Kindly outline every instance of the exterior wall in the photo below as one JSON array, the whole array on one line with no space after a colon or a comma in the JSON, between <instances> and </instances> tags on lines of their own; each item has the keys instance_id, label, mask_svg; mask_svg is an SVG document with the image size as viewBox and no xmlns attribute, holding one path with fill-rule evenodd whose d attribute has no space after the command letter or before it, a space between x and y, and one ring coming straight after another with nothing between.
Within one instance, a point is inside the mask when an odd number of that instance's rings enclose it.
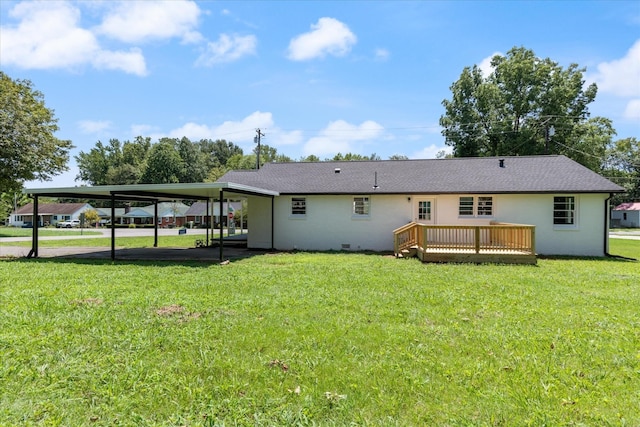
<instances>
[{"instance_id":1,"label":"exterior wall","mask_svg":"<svg viewBox=\"0 0 640 427\"><path fill-rule=\"evenodd\" d=\"M249 232L247 238L247 244L248 248L269 249L273 248L271 234L272 227L271 214L271 197L265 197L249 196L248 199L248 209L249 213L248 224ZM277 225L275 230L278 230Z\"/></svg>"},{"instance_id":2,"label":"exterior wall","mask_svg":"<svg viewBox=\"0 0 640 427\"><path fill-rule=\"evenodd\" d=\"M352 215L353 203L353 196L347 195L327 196L306 196L306 216L291 215L291 196L281 196L275 199L275 248L282 250L363 250L386 251L393 249L393 230L411 221L411 204L404 195L382 195L370 194L369 198L370 204L370 214L367 218ZM252 215L250 236L254 231ZM251 212L255 212L252 207Z\"/></svg>"},{"instance_id":3,"label":"exterior wall","mask_svg":"<svg viewBox=\"0 0 640 427\"><path fill-rule=\"evenodd\" d=\"M334 195L306 196L306 216L291 215L291 196L280 196L275 199L274 211L275 215L274 248L281 250L362 250L393 251L393 230L413 220L415 204L421 195L381 195L371 194L370 199L370 215L366 217L352 216L353 195ZM494 221L536 225L536 250L538 254L555 255L604 256L607 249L604 245L606 220L604 202L608 194L562 194L566 196L574 196L576 201L576 226L559 226L553 224L553 194L530 194L524 195L493 195L493 216L462 217L458 215L459 195L424 195L435 200L433 214L436 225L487 225ZM270 248L270 198L251 198L250 203L249 247Z\"/></svg>"},{"instance_id":4,"label":"exterior wall","mask_svg":"<svg viewBox=\"0 0 640 427\"><path fill-rule=\"evenodd\" d=\"M605 256L604 242L607 223L604 202L609 195L603 194L562 194L566 196L574 196L576 200L576 226L561 226L553 224L553 202L554 194L533 194L529 195L494 195L494 215L491 219L502 222L536 225L536 250L537 254L554 255Z\"/></svg>"},{"instance_id":5,"label":"exterior wall","mask_svg":"<svg viewBox=\"0 0 640 427\"><path fill-rule=\"evenodd\" d=\"M640 227L640 211L626 210L615 210L611 212L611 217L612 221L615 221L617 226L631 228L636 228ZM626 213L626 221L624 218Z\"/></svg>"}]
</instances>

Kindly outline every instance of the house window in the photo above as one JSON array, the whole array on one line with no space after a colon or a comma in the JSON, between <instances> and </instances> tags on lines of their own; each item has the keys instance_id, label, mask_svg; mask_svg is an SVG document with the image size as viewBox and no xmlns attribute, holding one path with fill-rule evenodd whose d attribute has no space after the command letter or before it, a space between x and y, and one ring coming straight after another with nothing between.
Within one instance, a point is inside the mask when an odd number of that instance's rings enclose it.
<instances>
[{"instance_id":1,"label":"house window","mask_svg":"<svg viewBox=\"0 0 640 427\"><path fill-rule=\"evenodd\" d=\"M291 199L291 215L306 215L306 198L300 197L295 197Z\"/></svg>"},{"instance_id":2,"label":"house window","mask_svg":"<svg viewBox=\"0 0 640 427\"><path fill-rule=\"evenodd\" d=\"M469 217L478 216L493 216L493 196L486 196L478 197L476 202L476 198L472 196L463 196L459 198L459 216L465 216Z\"/></svg>"},{"instance_id":3,"label":"house window","mask_svg":"<svg viewBox=\"0 0 640 427\"><path fill-rule=\"evenodd\" d=\"M576 212L575 205L575 196L554 196L553 223L555 225L575 225Z\"/></svg>"},{"instance_id":4,"label":"house window","mask_svg":"<svg viewBox=\"0 0 640 427\"><path fill-rule=\"evenodd\" d=\"M431 221L431 201L426 200L422 200L418 202L418 220L425 221Z\"/></svg>"},{"instance_id":5,"label":"house window","mask_svg":"<svg viewBox=\"0 0 640 427\"><path fill-rule=\"evenodd\" d=\"M353 214L355 215L366 216L370 214L370 206L369 197L353 197Z\"/></svg>"},{"instance_id":6,"label":"house window","mask_svg":"<svg viewBox=\"0 0 640 427\"><path fill-rule=\"evenodd\" d=\"M623 220L626 221L627 219L627 213L623 213Z\"/></svg>"},{"instance_id":7,"label":"house window","mask_svg":"<svg viewBox=\"0 0 640 427\"><path fill-rule=\"evenodd\" d=\"M462 216L473 216L474 212L474 198L465 196L466 197L460 197L459 202L459 215Z\"/></svg>"},{"instance_id":8,"label":"house window","mask_svg":"<svg viewBox=\"0 0 640 427\"><path fill-rule=\"evenodd\" d=\"M478 201L477 214L479 216L492 216L493 214L493 202L492 197L478 197Z\"/></svg>"}]
</instances>

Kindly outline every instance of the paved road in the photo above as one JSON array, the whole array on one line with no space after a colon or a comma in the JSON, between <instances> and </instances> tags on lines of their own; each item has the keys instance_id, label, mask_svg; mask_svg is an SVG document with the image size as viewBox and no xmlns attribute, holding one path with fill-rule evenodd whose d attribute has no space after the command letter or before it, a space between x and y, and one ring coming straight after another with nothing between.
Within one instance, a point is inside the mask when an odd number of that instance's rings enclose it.
<instances>
[{"instance_id":1,"label":"paved road","mask_svg":"<svg viewBox=\"0 0 640 427\"><path fill-rule=\"evenodd\" d=\"M611 239L612 238L628 239L635 240L640 240L640 231L612 231L609 235Z\"/></svg>"},{"instance_id":2,"label":"paved road","mask_svg":"<svg viewBox=\"0 0 640 427\"><path fill-rule=\"evenodd\" d=\"M117 259L154 260L162 259L167 260L197 260L214 262L219 261L219 252L217 248L211 247L207 248L161 248L117 249ZM86 258L109 259L111 255L110 248L104 247L90 247L73 246L75 247L39 248L39 257L43 258L54 257L73 257ZM31 249L31 246L11 246L11 242L30 241L32 237L7 237L0 239L0 257L26 257ZM154 229L116 229L116 237L153 237ZM230 259L246 257L261 252L248 251L244 248L232 248L224 248L224 259ZM84 239L101 237L95 234L81 236L69 233L69 235L53 236L39 236L39 240ZM178 229L158 229L158 236L165 236L178 235ZM205 236L206 230L202 229L187 229L187 235L194 236ZM100 231L104 237L110 237L111 229L94 230L90 231ZM236 236L240 238L239 231Z\"/></svg>"},{"instance_id":3,"label":"paved road","mask_svg":"<svg viewBox=\"0 0 640 427\"><path fill-rule=\"evenodd\" d=\"M92 234L80 235L74 234L54 236L39 236L38 241L49 240L84 239L102 237L93 233L98 232L102 233L103 237L111 237L111 229L84 229ZM154 229L135 228L135 229L124 228L116 228L116 238L121 237L137 237L154 236ZM12 242L31 241L32 237L29 236L25 237L0 237L0 244ZM158 229L158 236L165 236L178 235L178 229ZM187 229L187 235L206 235L206 229ZM56 231L64 232L80 231L77 229L60 229ZM236 234L241 233L238 229ZM246 235L246 230L243 231Z\"/></svg>"}]
</instances>

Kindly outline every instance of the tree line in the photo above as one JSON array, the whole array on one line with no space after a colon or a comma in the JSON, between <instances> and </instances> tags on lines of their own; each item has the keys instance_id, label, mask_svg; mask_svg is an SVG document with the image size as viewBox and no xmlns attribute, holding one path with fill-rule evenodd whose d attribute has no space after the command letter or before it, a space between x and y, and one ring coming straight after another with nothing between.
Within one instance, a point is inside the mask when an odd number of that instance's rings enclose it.
<instances>
[{"instance_id":1,"label":"tree line","mask_svg":"<svg viewBox=\"0 0 640 427\"><path fill-rule=\"evenodd\" d=\"M232 142L221 139L216 140L204 139L195 142L186 137L178 138L160 138L157 143L152 143L151 138L139 136L132 141L122 141L112 138L107 145L99 141L87 152L81 151L75 158L80 172L75 179L94 185L154 184L200 182L214 182L229 170L250 169L257 169L258 146L249 154L245 154L242 148ZM260 166L273 162L314 162L321 161L318 156L311 155L295 160L283 154L278 153L276 148L261 143L260 148ZM326 161L382 160L375 153L369 156L351 153L343 154L339 153L332 158L324 159Z\"/></svg>"},{"instance_id":2,"label":"tree line","mask_svg":"<svg viewBox=\"0 0 640 427\"><path fill-rule=\"evenodd\" d=\"M503 156L563 154L624 187L628 193L615 196L613 203L640 198L640 143L636 137L614 140L616 133L609 118L591 117L588 106L597 98L596 84L585 85L584 69L573 63L565 68L549 58L540 58L531 50L516 46L505 54L492 57L490 70L483 70L476 65L464 68L458 80L451 85L451 98L443 100L444 114L439 118L445 144L451 147L451 155L441 151L436 157ZM254 169L259 156L260 162L322 161L318 156L312 155L295 160L267 145L261 145L258 157L256 149L247 154L234 143L223 139L191 141L187 138L162 138L153 144L149 137L138 136L132 141L109 140L106 144L99 141L87 152L80 152L75 158L79 168L77 180L94 185L109 185L147 183L213 182L230 169ZM0 197L0 213L4 218L4 200L13 200L26 181L47 180L67 170L72 142L54 137L59 128L53 111L45 106L43 94L35 89L30 81L11 78L0 70L0 192L10 196ZM375 153L369 156L346 152L325 161L381 160ZM402 155L393 155L390 159L407 159Z\"/></svg>"}]
</instances>

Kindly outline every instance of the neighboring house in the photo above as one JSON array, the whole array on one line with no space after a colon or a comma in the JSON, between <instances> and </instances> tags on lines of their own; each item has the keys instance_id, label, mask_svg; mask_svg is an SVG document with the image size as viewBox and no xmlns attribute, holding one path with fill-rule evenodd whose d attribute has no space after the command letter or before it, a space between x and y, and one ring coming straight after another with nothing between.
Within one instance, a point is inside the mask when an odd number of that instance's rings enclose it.
<instances>
[{"instance_id":1,"label":"neighboring house","mask_svg":"<svg viewBox=\"0 0 640 427\"><path fill-rule=\"evenodd\" d=\"M604 256L608 251L608 200L613 193L624 191L621 187L564 156L523 156L414 160L300 163L272 163L253 171L231 171L219 179L217 183L233 183L278 192L272 199L248 194L247 201L251 215L247 247L286 250L362 250L389 251L394 249L393 230L412 222L440 225L488 225L493 222L535 225L535 247L538 254Z\"/></svg>"},{"instance_id":2,"label":"neighboring house","mask_svg":"<svg viewBox=\"0 0 640 427\"><path fill-rule=\"evenodd\" d=\"M84 211L93 209L91 205L87 203L47 203L38 205L38 222L39 226L43 226L54 225L59 222L72 220L76 219L79 220L81 215ZM29 203L10 214L9 226L19 227L34 224L33 213L33 203Z\"/></svg>"},{"instance_id":3,"label":"neighboring house","mask_svg":"<svg viewBox=\"0 0 640 427\"><path fill-rule=\"evenodd\" d=\"M611 212L611 224L617 227L634 228L640 228L640 202L631 202L627 203L623 203L615 207Z\"/></svg>"},{"instance_id":4,"label":"neighboring house","mask_svg":"<svg viewBox=\"0 0 640 427\"><path fill-rule=\"evenodd\" d=\"M97 211L100 218L100 223L105 225L110 223L111 219L111 208L96 208L96 212ZM123 224L123 216L126 212L126 208L115 208L115 224Z\"/></svg>"},{"instance_id":5,"label":"neighboring house","mask_svg":"<svg viewBox=\"0 0 640 427\"><path fill-rule=\"evenodd\" d=\"M220 209L218 203L209 203L208 207L209 211L207 212L207 202L195 202L188 210L185 215L187 223L191 223L195 228L204 227L211 224L211 221L207 221L207 217L210 217L213 213L213 220L214 224L219 224L220 220ZM239 219L241 218L242 210L242 202L225 202L223 205L223 224L226 224L226 218L229 218L229 211L235 217Z\"/></svg>"},{"instance_id":6,"label":"neighboring house","mask_svg":"<svg viewBox=\"0 0 640 427\"><path fill-rule=\"evenodd\" d=\"M186 223L185 214L190 207L182 202L162 202L158 204L158 215L157 222L159 227L181 227ZM142 207L125 208L125 212L122 216L122 224L150 225L154 224L155 207L153 204Z\"/></svg>"}]
</instances>

